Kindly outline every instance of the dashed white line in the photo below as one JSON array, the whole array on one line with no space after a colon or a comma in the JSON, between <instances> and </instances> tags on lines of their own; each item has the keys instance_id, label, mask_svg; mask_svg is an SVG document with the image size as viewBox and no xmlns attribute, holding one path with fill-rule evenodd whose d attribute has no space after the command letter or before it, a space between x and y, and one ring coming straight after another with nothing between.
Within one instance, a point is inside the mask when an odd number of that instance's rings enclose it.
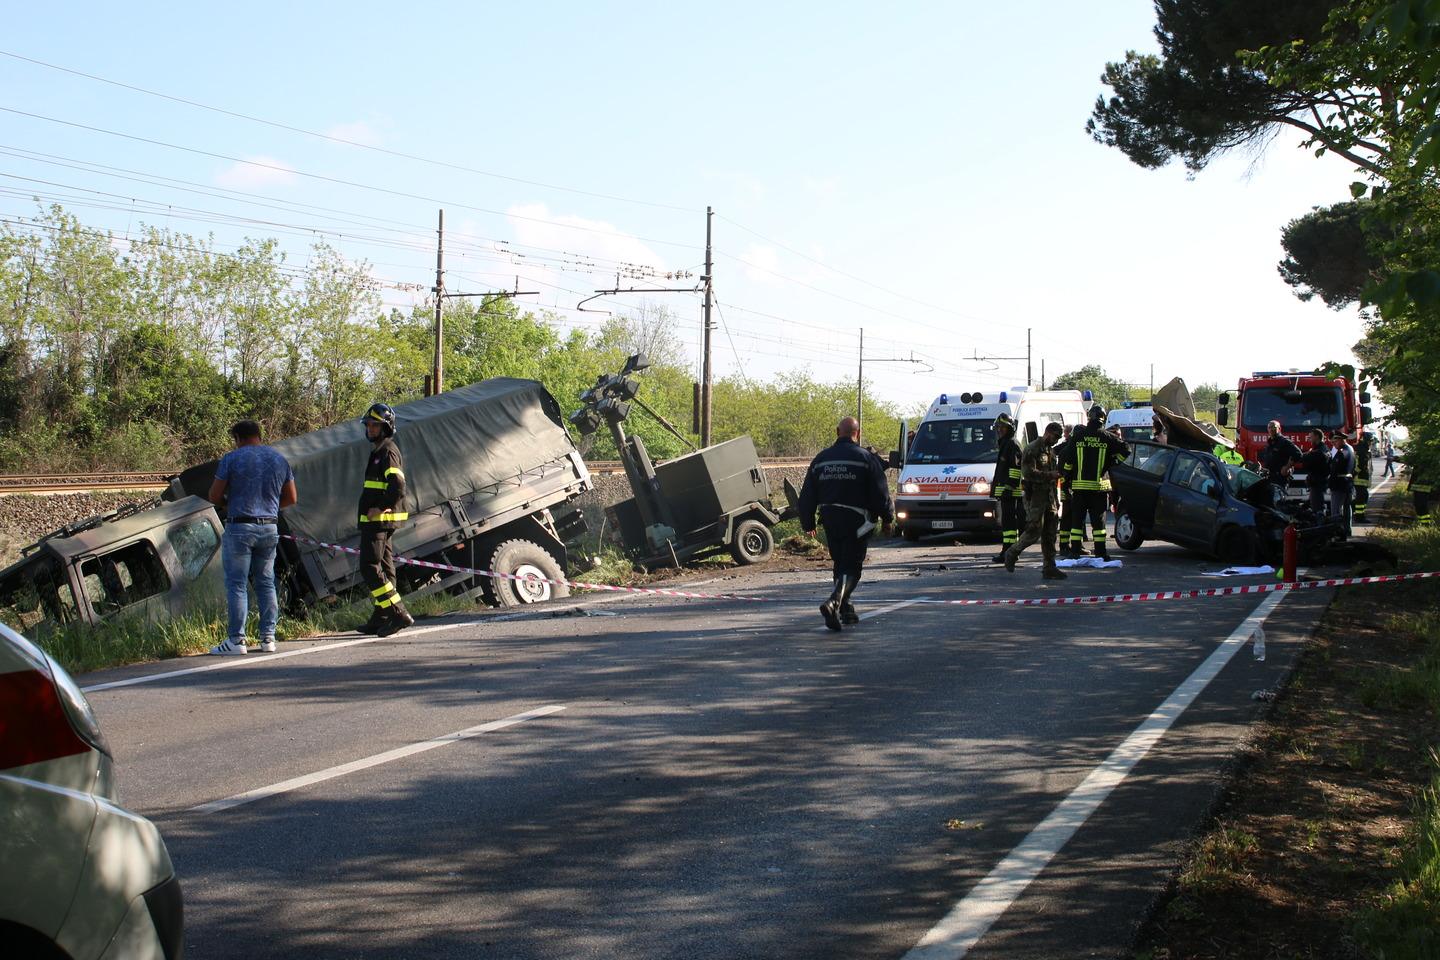
<instances>
[{"instance_id":1,"label":"dashed white line","mask_svg":"<svg viewBox=\"0 0 1440 960\"><path fill-rule=\"evenodd\" d=\"M190 813L207 814L226 810L407 757L522 723L528 720L560 712L566 709L563 705L547 705L499 720L489 722L350 762L190 808Z\"/></svg>"},{"instance_id":2,"label":"dashed white line","mask_svg":"<svg viewBox=\"0 0 1440 960\"><path fill-rule=\"evenodd\" d=\"M906 954L903 960L960 960L974 946L1149 751L1262 624L1286 594L1279 592L1270 594L1189 677L1098 766L1053 811Z\"/></svg>"}]
</instances>

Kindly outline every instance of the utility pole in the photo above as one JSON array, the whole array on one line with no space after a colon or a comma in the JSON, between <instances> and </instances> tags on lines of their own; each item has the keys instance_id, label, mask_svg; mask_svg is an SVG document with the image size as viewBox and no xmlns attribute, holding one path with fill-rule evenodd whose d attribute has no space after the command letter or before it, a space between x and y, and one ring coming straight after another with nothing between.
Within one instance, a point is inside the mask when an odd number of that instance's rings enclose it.
<instances>
[{"instance_id":1,"label":"utility pole","mask_svg":"<svg viewBox=\"0 0 1440 960\"><path fill-rule=\"evenodd\" d=\"M521 291L518 287L518 275L516 281L516 288L512 291L492 291L477 293L449 293L445 291L443 277L443 236L444 212L440 209L437 233L436 281L432 289L435 299L434 324L434 344L432 374L428 377L427 396L440 394L443 390L443 303L446 298L485 297L504 298L538 294L540 291Z\"/></svg>"},{"instance_id":2,"label":"utility pole","mask_svg":"<svg viewBox=\"0 0 1440 960\"><path fill-rule=\"evenodd\" d=\"M912 355L905 358L867 358L864 353L864 347L863 328L860 328L860 343L857 379L857 403L855 417L857 425L863 423L863 376L864 366L867 360L872 363L909 363L927 366L928 371L916 371L917 373L933 371L933 366L925 361L916 358Z\"/></svg>"},{"instance_id":3,"label":"utility pole","mask_svg":"<svg viewBox=\"0 0 1440 960\"><path fill-rule=\"evenodd\" d=\"M1154 366L1152 362L1150 365L1150 398L1153 404L1155 394L1154 385Z\"/></svg>"},{"instance_id":4,"label":"utility pole","mask_svg":"<svg viewBox=\"0 0 1440 960\"><path fill-rule=\"evenodd\" d=\"M443 390L443 330L442 307L444 297L443 272L443 237L444 211L440 208L437 232L436 280L433 290L435 298L434 319L434 348L431 385L431 395L439 395Z\"/></svg>"},{"instance_id":5,"label":"utility pole","mask_svg":"<svg viewBox=\"0 0 1440 960\"><path fill-rule=\"evenodd\" d=\"M1031 367L1032 353L1030 341L1029 328L1027 328L1027 354L1023 357L1015 356L1011 357L997 356L980 356L977 349L970 359L977 362L990 363L998 370L998 365L994 365L994 361L1014 361L1025 360L1027 365L1027 386L1034 385L1031 376ZM1042 381L1043 379L1043 359L1042 361Z\"/></svg>"},{"instance_id":6,"label":"utility pole","mask_svg":"<svg viewBox=\"0 0 1440 960\"><path fill-rule=\"evenodd\" d=\"M1042 357L1041 364L1040 390L1045 390L1046 379L1045 364L1045 359Z\"/></svg>"},{"instance_id":7,"label":"utility pole","mask_svg":"<svg viewBox=\"0 0 1440 960\"><path fill-rule=\"evenodd\" d=\"M713 285L712 232L713 208L707 205L705 260L704 276L703 327L703 348L701 402L701 447L709 447L711 442L712 412L712 357L711 344L712 322L711 318Z\"/></svg>"},{"instance_id":8,"label":"utility pole","mask_svg":"<svg viewBox=\"0 0 1440 960\"><path fill-rule=\"evenodd\" d=\"M1027 327L1027 354L1026 358L1027 366L1027 387L1033 386L1032 371L1032 365L1031 361L1032 353L1031 336L1032 328Z\"/></svg>"}]
</instances>

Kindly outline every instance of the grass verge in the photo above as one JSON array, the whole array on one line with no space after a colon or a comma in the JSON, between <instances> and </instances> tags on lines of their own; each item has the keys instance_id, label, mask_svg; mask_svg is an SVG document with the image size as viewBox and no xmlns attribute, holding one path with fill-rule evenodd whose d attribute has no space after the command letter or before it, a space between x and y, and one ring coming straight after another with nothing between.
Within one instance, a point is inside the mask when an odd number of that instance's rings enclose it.
<instances>
[{"instance_id":1,"label":"grass verge","mask_svg":"<svg viewBox=\"0 0 1440 960\"><path fill-rule=\"evenodd\" d=\"M1440 665L1440 590L1431 580L1342 590L1327 612L1278 704L1257 730L1256 738L1207 829L1195 840L1168 896L1137 939L1135 956L1149 960L1258 960L1291 956L1321 960L1417 960L1440 957ZM1403 570L1440 569L1440 530L1377 530L1373 536L1396 554Z\"/></svg>"}]
</instances>

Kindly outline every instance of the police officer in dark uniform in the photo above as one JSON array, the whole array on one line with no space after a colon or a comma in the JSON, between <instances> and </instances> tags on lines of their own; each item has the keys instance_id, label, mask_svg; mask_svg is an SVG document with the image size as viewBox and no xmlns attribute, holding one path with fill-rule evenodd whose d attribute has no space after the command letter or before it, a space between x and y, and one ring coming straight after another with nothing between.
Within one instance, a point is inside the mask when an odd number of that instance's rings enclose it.
<instances>
[{"instance_id":1,"label":"police officer in dark uniform","mask_svg":"<svg viewBox=\"0 0 1440 960\"><path fill-rule=\"evenodd\" d=\"M1111 466L1124 460L1129 454L1128 444L1103 429L1106 412L1101 405L1095 404L1089 409L1087 425L1074 429L1067 449L1061 454L1061 470L1071 489L1072 513L1070 536L1070 550L1072 557L1081 555L1085 538L1085 520L1089 518L1095 556L1109 560L1105 521L1110 485L1107 475Z\"/></svg>"},{"instance_id":2,"label":"police officer in dark uniform","mask_svg":"<svg viewBox=\"0 0 1440 960\"><path fill-rule=\"evenodd\" d=\"M373 606L371 618L358 629L364 633L389 636L413 624L413 618L406 609L397 590L392 536L399 523L408 519L405 503L405 480L402 455L394 441L396 418L393 409L384 403L373 404L362 419L366 434L373 446L367 461L359 507L360 545L360 568L365 585L369 588Z\"/></svg>"},{"instance_id":3,"label":"police officer in dark uniform","mask_svg":"<svg viewBox=\"0 0 1440 960\"><path fill-rule=\"evenodd\" d=\"M1023 500L1021 463L1023 451L1016 437L1017 423L1008 413L1000 413L994 424L997 441L997 454L992 492L998 503L1002 538L1001 552L991 560L995 563L1003 563L1006 549L1019 541Z\"/></svg>"},{"instance_id":4,"label":"police officer in dark uniform","mask_svg":"<svg viewBox=\"0 0 1440 960\"><path fill-rule=\"evenodd\" d=\"M1326 445L1323 431L1319 428L1315 428L1310 431L1311 447L1302 457L1301 466L1305 473L1310 506L1317 519L1323 519L1326 513L1326 493L1331 465L1328 449Z\"/></svg>"},{"instance_id":5,"label":"police officer in dark uniform","mask_svg":"<svg viewBox=\"0 0 1440 960\"><path fill-rule=\"evenodd\" d=\"M1330 493L1330 516L1339 518L1342 522L1344 534L1348 537L1352 531L1352 517L1353 479L1355 467L1355 452L1348 442L1343 432L1336 430L1331 433L1331 440L1333 445L1328 482Z\"/></svg>"},{"instance_id":6,"label":"police officer in dark uniform","mask_svg":"<svg viewBox=\"0 0 1440 960\"><path fill-rule=\"evenodd\" d=\"M882 535L888 535L893 516L885 468L879 459L859 446L860 426L854 417L846 417L837 424L837 442L816 455L807 472L797 506L802 529L811 536L815 533L817 514L824 527L833 567L834 591L819 607L828 629L840 631L843 623L858 623L859 619L850 599L861 577L870 535L874 532L876 519L880 519Z\"/></svg>"}]
</instances>

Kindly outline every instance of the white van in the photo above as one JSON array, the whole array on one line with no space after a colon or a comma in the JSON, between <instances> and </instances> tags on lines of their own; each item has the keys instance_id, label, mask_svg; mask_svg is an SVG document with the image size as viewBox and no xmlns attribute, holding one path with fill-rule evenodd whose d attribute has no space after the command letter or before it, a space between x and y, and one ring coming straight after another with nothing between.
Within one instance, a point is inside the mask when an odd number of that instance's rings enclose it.
<instances>
[{"instance_id":1,"label":"white van","mask_svg":"<svg viewBox=\"0 0 1440 960\"><path fill-rule=\"evenodd\" d=\"M1019 423L1018 441L1023 445L1038 437L1050 421L1070 426L1085 424L1090 399L1079 391L1034 391L1022 386L1007 390L988 393L979 391L940 395L931 405L898 460L899 475L895 505L897 526L902 536L913 540L927 533L945 531L999 531L999 509L991 494L997 447L993 424L998 414L1007 413Z\"/></svg>"},{"instance_id":2,"label":"white van","mask_svg":"<svg viewBox=\"0 0 1440 960\"><path fill-rule=\"evenodd\" d=\"M1104 426L1107 430L1113 427L1120 427L1122 438L1128 443L1138 440L1153 440L1153 419L1154 415L1152 407L1147 403L1142 406L1138 405L1125 408L1119 408L1109 411Z\"/></svg>"}]
</instances>

